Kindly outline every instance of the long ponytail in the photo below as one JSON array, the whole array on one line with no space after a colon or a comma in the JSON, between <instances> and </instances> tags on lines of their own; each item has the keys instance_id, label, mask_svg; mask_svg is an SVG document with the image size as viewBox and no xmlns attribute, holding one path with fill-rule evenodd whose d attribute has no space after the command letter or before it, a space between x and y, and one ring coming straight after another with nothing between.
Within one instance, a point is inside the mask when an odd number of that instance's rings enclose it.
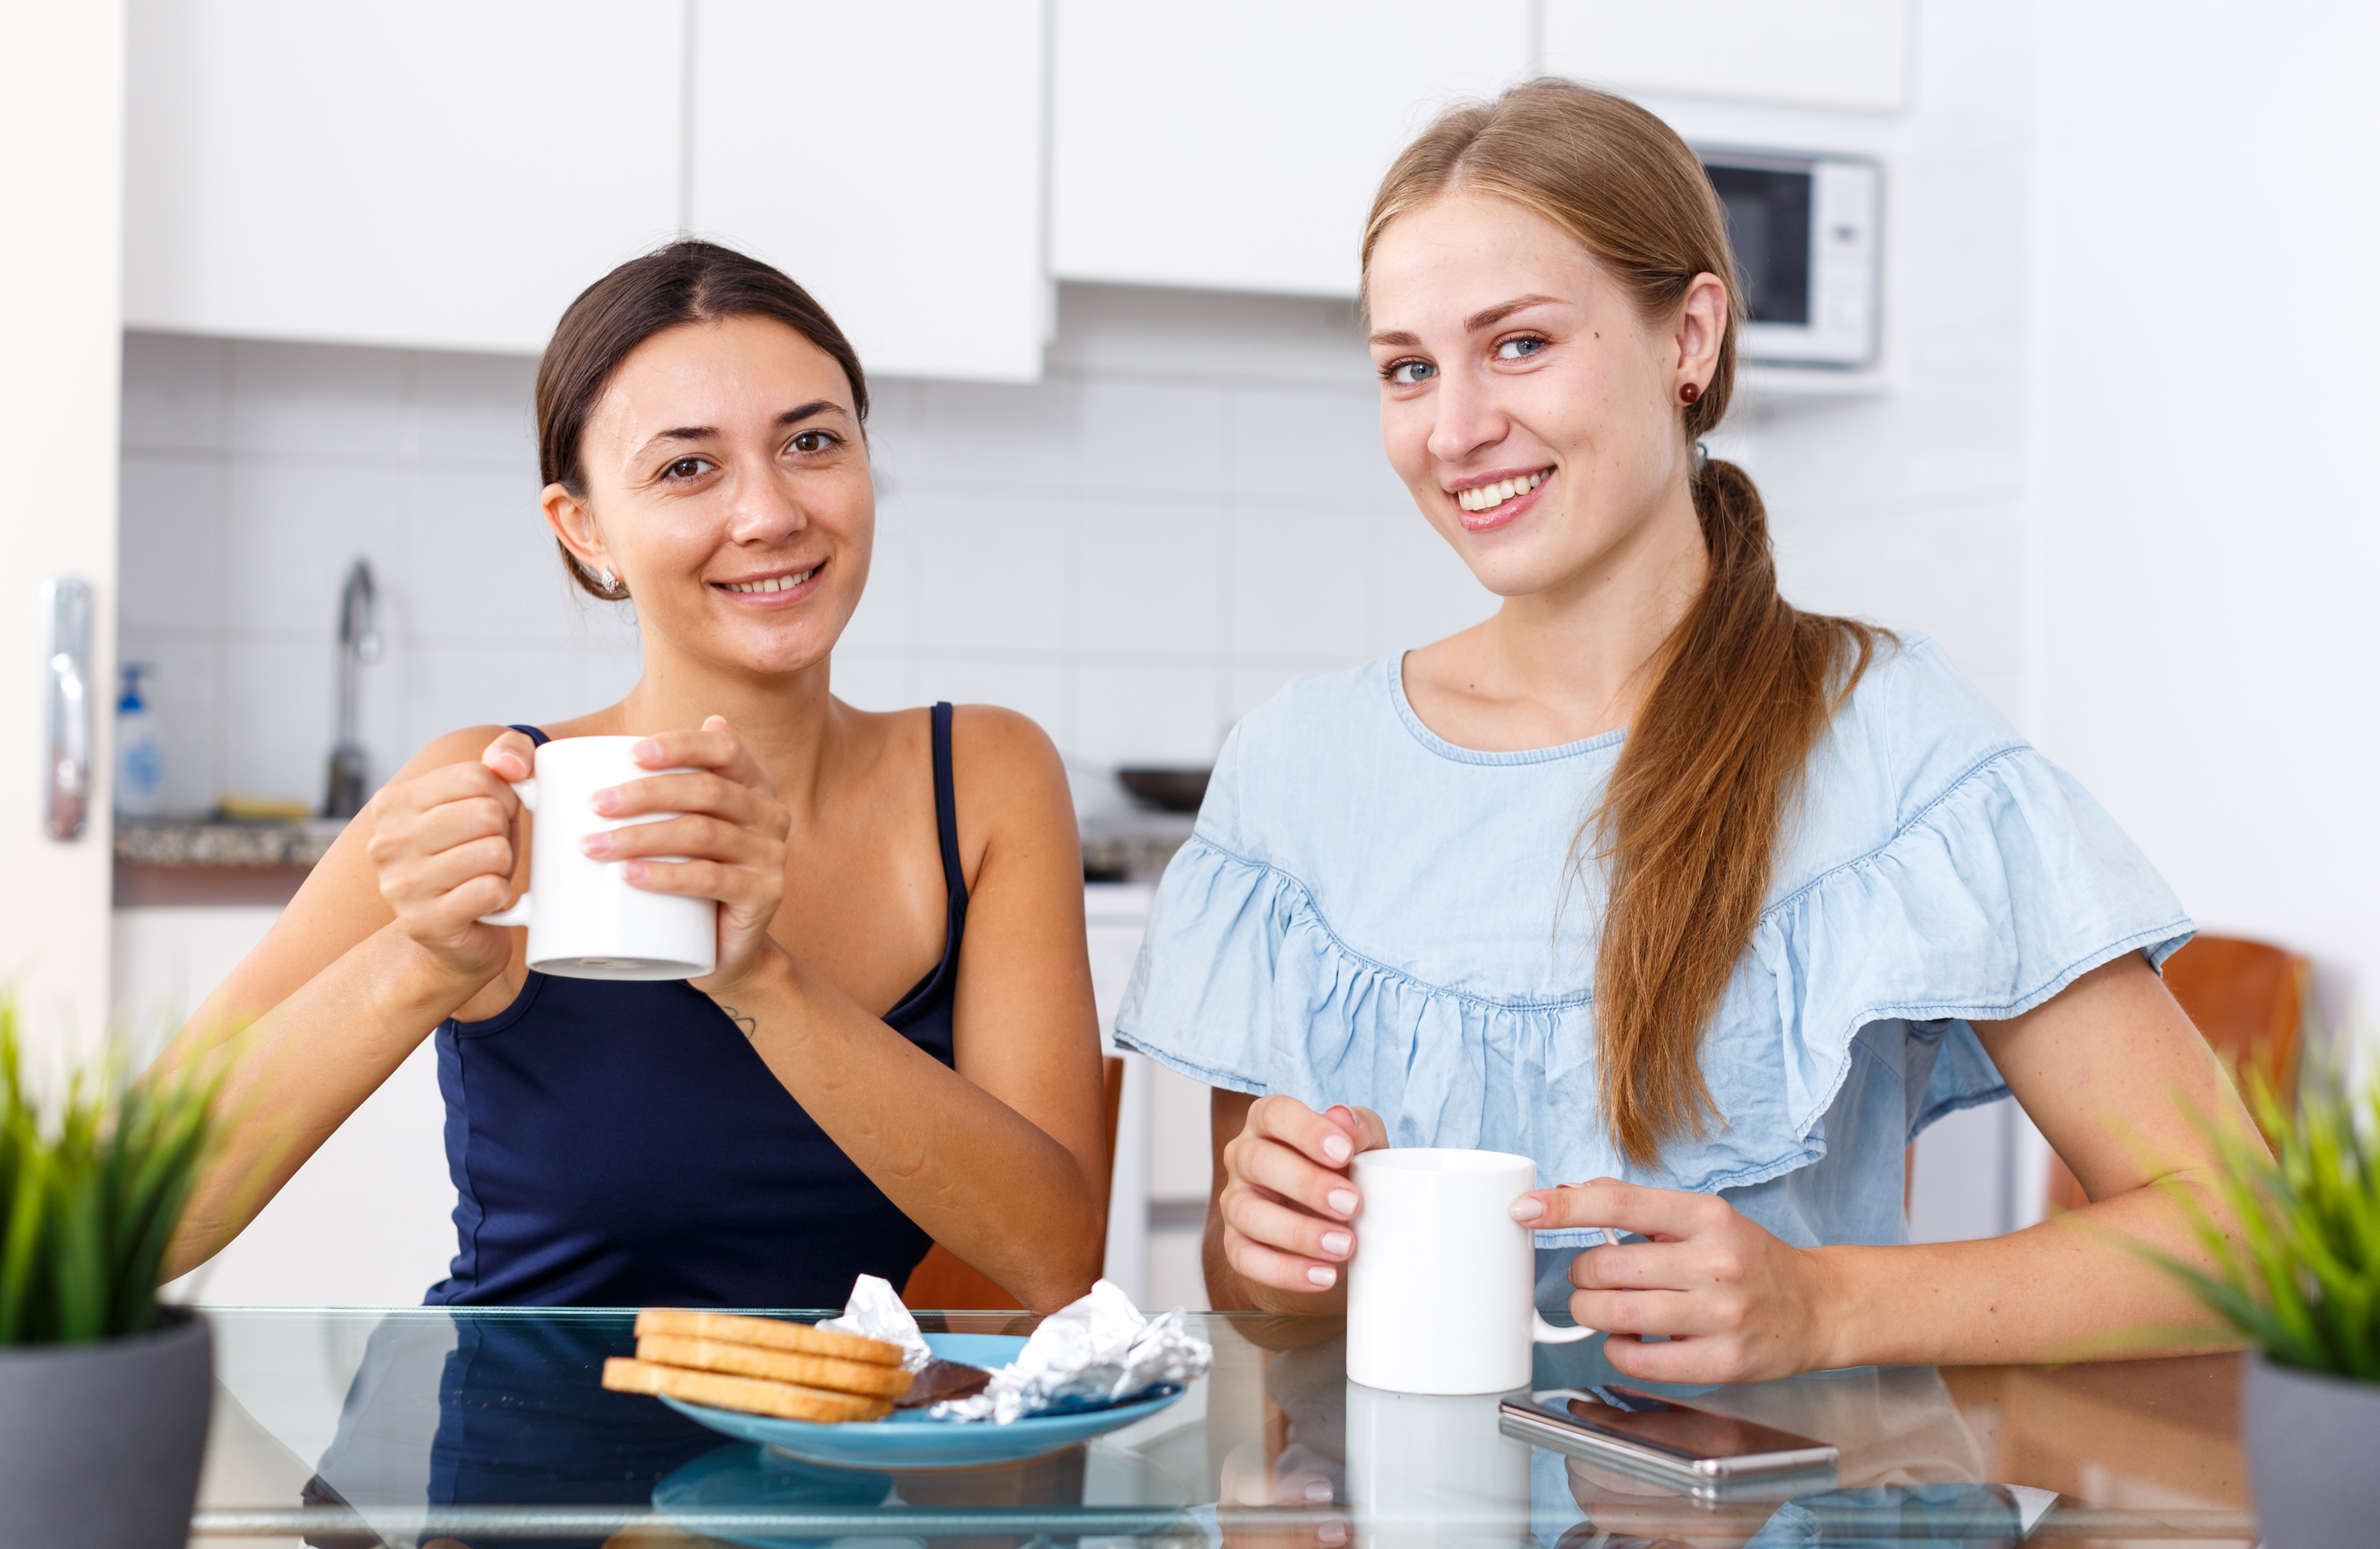
<instances>
[{"instance_id":1,"label":"long ponytail","mask_svg":"<svg viewBox=\"0 0 2380 1549\"><path fill-rule=\"evenodd\" d=\"M1885 635L1869 624L1798 611L1779 597L1764 506L1751 478L1732 463L1700 461L1691 490L1709 563L1705 589L1666 643L1600 805L1573 841L1573 860L1599 862L1609 884L1595 972L1603 1113L1616 1144L1633 1161L1649 1164L1678 1132L1705 1133L1715 1110L1700 1067L1700 1040L1756 929L1781 832L1811 754ZM1721 421L1732 389L1741 290L1719 203L1692 151L1662 122L1631 102L1563 80L1541 79L1441 116L1392 165L1375 201L1362 249L1366 266L1380 234L1394 218L1455 186L1513 200L1574 235L1653 319L1672 314L1696 275L1715 273L1729 281L1730 316L1713 381L1682 414L1681 435L1696 439Z\"/></svg>"}]
</instances>

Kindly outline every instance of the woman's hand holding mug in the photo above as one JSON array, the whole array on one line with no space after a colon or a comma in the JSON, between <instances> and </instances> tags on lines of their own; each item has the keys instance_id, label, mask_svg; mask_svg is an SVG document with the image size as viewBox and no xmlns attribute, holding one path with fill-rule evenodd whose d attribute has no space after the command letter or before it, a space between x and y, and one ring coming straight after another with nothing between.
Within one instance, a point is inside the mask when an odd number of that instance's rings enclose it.
<instances>
[{"instance_id":1,"label":"woman's hand holding mug","mask_svg":"<svg viewBox=\"0 0 2380 1549\"><path fill-rule=\"evenodd\" d=\"M1322 1114L1290 1097L1271 1095L1252 1104L1243 1131L1224 1147L1225 1185L1219 1198L1226 1261L1247 1283L1308 1297L1342 1294L1341 1267L1355 1252L1351 1219L1361 1203L1348 1170L1357 1153L1389 1145L1384 1123L1374 1111L1340 1105Z\"/></svg>"},{"instance_id":2,"label":"woman's hand holding mug","mask_svg":"<svg viewBox=\"0 0 2380 1549\"><path fill-rule=\"evenodd\" d=\"M477 987L500 973L511 956L511 938L504 929L480 923L480 917L505 907L516 857L520 803L511 784L529 774L529 739L509 731L489 745L480 761L443 766L383 788L371 802L372 836L367 848L382 896L403 930L443 968Z\"/></svg>"},{"instance_id":3,"label":"woman's hand holding mug","mask_svg":"<svg viewBox=\"0 0 2380 1549\"><path fill-rule=\"evenodd\" d=\"M1603 1352L1614 1369L1640 1380L1692 1384L1741 1383L1843 1364L1826 1349L1826 1335L1846 1321L1828 1315L1821 1251L1795 1249L1738 1212L1721 1197L1604 1180L1532 1192L1514 1203L1512 1216L1536 1230L1595 1226L1639 1235L1646 1240L1590 1248L1570 1263L1571 1312L1580 1324L1611 1331Z\"/></svg>"},{"instance_id":4,"label":"woman's hand holding mug","mask_svg":"<svg viewBox=\"0 0 2380 1549\"><path fill-rule=\"evenodd\" d=\"M623 825L586 834L579 848L591 859L622 863L626 882L647 892L718 902L716 963L710 974L690 980L695 988L712 995L726 993L778 949L767 930L783 894L790 817L771 780L721 717L712 716L699 731L664 732L640 741L632 751L638 765L664 772L594 793L595 810ZM634 820L652 812L672 815L653 821Z\"/></svg>"}]
</instances>

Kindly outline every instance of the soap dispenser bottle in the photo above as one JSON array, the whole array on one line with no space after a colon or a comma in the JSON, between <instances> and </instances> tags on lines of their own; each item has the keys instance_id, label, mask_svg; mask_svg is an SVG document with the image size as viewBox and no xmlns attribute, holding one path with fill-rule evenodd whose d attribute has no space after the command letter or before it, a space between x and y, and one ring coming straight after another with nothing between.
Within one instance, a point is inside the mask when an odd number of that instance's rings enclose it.
<instances>
[{"instance_id":1,"label":"soap dispenser bottle","mask_svg":"<svg viewBox=\"0 0 2380 1549\"><path fill-rule=\"evenodd\" d=\"M122 691L116 706L115 810L123 817L156 817L164 807L164 751L155 715L142 693L141 676L155 670L149 663L122 663Z\"/></svg>"}]
</instances>

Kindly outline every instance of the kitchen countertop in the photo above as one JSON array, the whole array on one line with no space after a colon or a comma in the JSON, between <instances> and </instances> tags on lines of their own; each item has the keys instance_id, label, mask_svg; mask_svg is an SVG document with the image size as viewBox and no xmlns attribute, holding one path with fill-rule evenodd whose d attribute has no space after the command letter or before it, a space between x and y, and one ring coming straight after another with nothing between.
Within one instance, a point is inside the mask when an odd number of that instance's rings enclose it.
<instances>
[{"instance_id":1,"label":"kitchen countertop","mask_svg":"<svg viewBox=\"0 0 2380 1549\"><path fill-rule=\"evenodd\" d=\"M137 866L195 867L310 867L320 861L346 826L345 819L314 819L297 822L232 822L202 817L119 819L115 829L115 858L119 865Z\"/></svg>"},{"instance_id":2,"label":"kitchen countertop","mask_svg":"<svg viewBox=\"0 0 2380 1549\"><path fill-rule=\"evenodd\" d=\"M343 820L319 819L285 823L223 821L202 817L119 819L114 838L117 905L286 902L310 868L322 858L346 825ZM1107 881L1153 881L1193 829L1195 816L1135 807L1088 811L1082 819L1081 833L1087 879Z\"/></svg>"}]
</instances>

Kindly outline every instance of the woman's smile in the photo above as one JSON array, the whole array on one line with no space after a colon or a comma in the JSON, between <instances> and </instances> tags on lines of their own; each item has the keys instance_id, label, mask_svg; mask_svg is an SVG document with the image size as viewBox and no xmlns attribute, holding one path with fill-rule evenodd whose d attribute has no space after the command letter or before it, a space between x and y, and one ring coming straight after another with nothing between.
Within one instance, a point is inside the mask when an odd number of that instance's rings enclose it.
<instances>
[{"instance_id":1,"label":"woman's smile","mask_svg":"<svg viewBox=\"0 0 2380 1549\"><path fill-rule=\"evenodd\" d=\"M820 589L819 577L829 563L824 558L801 570L783 568L727 581L716 580L710 582L710 588L740 606L759 610L782 610L807 600Z\"/></svg>"},{"instance_id":2,"label":"woman's smile","mask_svg":"<svg viewBox=\"0 0 2380 1549\"><path fill-rule=\"evenodd\" d=\"M1518 473L1495 472L1456 481L1447 488L1458 509L1458 519L1466 531L1477 534L1507 526L1538 504L1543 487L1556 473L1552 466Z\"/></svg>"}]
</instances>

